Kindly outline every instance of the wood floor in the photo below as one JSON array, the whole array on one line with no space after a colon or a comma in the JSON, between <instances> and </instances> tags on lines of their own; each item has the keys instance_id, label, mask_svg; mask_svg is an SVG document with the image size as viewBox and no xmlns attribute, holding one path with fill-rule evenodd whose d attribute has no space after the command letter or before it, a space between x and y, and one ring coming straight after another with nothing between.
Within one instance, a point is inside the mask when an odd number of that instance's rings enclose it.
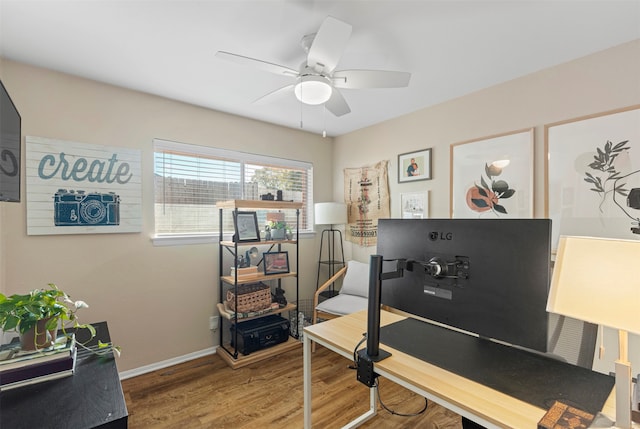
<instances>
[{"instance_id":1,"label":"wood floor","mask_svg":"<svg viewBox=\"0 0 640 429\"><path fill-rule=\"evenodd\" d=\"M129 414L129 429L149 428L191 429L196 428L303 428L303 370L302 347L265 361L235 370L230 369L216 354L126 380L122 383ZM338 428L368 410L368 388L357 381L355 371L348 368L351 362L323 347L318 347L313 357L313 427L324 429ZM378 415L360 427L367 428L396 429L400 428L461 429L460 417L430 401L427 412L415 417L404 417L392 414L379 407ZM424 407L424 399L380 376L380 395L385 405L399 413L413 413Z\"/></svg>"}]
</instances>

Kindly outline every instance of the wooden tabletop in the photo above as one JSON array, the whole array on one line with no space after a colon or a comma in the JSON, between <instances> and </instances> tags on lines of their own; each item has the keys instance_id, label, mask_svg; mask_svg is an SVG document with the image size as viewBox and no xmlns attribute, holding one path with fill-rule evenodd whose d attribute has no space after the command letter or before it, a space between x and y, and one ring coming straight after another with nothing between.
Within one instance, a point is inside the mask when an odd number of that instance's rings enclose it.
<instances>
[{"instance_id":1,"label":"wooden tabletop","mask_svg":"<svg viewBox=\"0 0 640 429\"><path fill-rule=\"evenodd\" d=\"M392 356L375 364L375 371L384 376L388 374L402 381L415 389L425 393L428 398L452 410L475 416L498 427L513 428L534 428L547 410L540 408L426 362L381 343L381 349L391 352ZM367 326L367 312L363 311L304 328L310 339L318 339L334 348L346 356L351 356L356 345L362 338ZM385 311L381 311L381 327L402 320L406 317ZM615 415L614 391L605 404L603 412L610 416Z\"/></svg>"}]
</instances>

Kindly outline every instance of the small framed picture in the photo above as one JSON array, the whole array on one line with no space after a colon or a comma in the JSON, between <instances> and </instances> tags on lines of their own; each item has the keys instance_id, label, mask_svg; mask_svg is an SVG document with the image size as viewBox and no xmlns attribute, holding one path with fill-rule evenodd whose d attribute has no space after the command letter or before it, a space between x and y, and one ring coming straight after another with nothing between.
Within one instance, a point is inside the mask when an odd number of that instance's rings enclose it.
<instances>
[{"instance_id":1,"label":"small framed picture","mask_svg":"<svg viewBox=\"0 0 640 429\"><path fill-rule=\"evenodd\" d=\"M235 242L260 242L260 236L256 212L247 212L239 211L234 213L234 226L235 230L234 239Z\"/></svg>"},{"instance_id":2,"label":"small framed picture","mask_svg":"<svg viewBox=\"0 0 640 429\"><path fill-rule=\"evenodd\" d=\"M287 250L282 252L263 252L264 271L265 275L278 274L289 273L289 263L288 254Z\"/></svg>"},{"instance_id":3,"label":"small framed picture","mask_svg":"<svg viewBox=\"0 0 640 429\"><path fill-rule=\"evenodd\" d=\"M406 153L398 155L398 183L432 179L431 168L432 163L431 158L431 148L424 150Z\"/></svg>"},{"instance_id":4,"label":"small framed picture","mask_svg":"<svg viewBox=\"0 0 640 429\"><path fill-rule=\"evenodd\" d=\"M429 206L429 191L423 191L425 192L400 193L401 205L401 218L406 219L419 219L428 218Z\"/></svg>"}]
</instances>

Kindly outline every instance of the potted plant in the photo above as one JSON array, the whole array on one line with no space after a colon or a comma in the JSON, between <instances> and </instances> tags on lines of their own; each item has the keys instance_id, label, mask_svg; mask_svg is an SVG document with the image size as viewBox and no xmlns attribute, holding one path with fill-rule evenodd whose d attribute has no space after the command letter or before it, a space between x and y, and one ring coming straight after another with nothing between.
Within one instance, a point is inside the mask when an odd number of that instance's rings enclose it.
<instances>
[{"instance_id":1,"label":"potted plant","mask_svg":"<svg viewBox=\"0 0 640 429\"><path fill-rule=\"evenodd\" d=\"M89 329L92 339L96 332L92 325L80 323L76 314L79 309L89 307L84 301L72 301L69 296L54 284L50 283L47 289L36 289L26 294L14 294L8 297L0 292L0 329L4 331L16 331L20 335L22 348L26 350L33 350L47 348L55 341L58 329L62 330L66 336L68 328ZM119 354L119 347L99 342L98 350L107 351L109 347Z\"/></svg>"},{"instance_id":2,"label":"potted plant","mask_svg":"<svg viewBox=\"0 0 640 429\"><path fill-rule=\"evenodd\" d=\"M272 240L284 240L286 237L288 231L290 231L290 227L283 221L272 221L274 220L268 222L268 226L270 234Z\"/></svg>"}]
</instances>

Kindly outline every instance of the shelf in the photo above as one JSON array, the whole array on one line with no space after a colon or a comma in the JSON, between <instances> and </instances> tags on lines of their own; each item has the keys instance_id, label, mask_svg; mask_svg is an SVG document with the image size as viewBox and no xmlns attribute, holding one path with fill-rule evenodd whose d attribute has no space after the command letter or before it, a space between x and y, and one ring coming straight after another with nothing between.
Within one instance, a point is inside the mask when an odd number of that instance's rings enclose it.
<instances>
[{"instance_id":1,"label":"shelf","mask_svg":"<svg viewBox=\"0 0 640 429\"><path fill-rule=\"evenodd\" d=\"M302 345L301 342L290 336L287 341L274 346L244 355L238 352L238 358L234 359L232 355L229 354L225 348L219 347L216 353L233 369L240 368L280 354L290 350L294 350ZM226 349L233 349L229 344L225 344Z\"/></svg>"},{"instance_id":2,"label":"shelf","mask_svg":"<svg viewBox=\"0 0 640 429\"><path fill-rule=\"evenodd\" d=\"M237 285L252 283L260 281L267 281L290 277L296 277L298 273L294 272L287 273L266 275L262 273L259 273L254 276L242 276L242 278L238 278ZM234 276L221 276L222 281L230 285L236 285Z\"/></svg>"},{"instance_id":3,"label":"shelf","mask_svg":"<svg viewBox=\"0 0 640 429\"><path fill-rule=\"evenodd\" d=\"M292 303L288 303L286 306L275 310L269 310L247 317L241 317L239 312L237 320L240 322L254 319L262 317L267 315L278 314L287 311L292 311L296 309L296 305ZM217 306L220 316L228 320L235 321L234 313L229 312L223 303L218 303Z\"/></svg>"},{"instance_id":4,"label":"shelf","mask_svg":"<svg viewBox=\"0 0 640 429\"><path fill-rule=\"evenodd\" d=\"M269 358L298 347L302 344L290 335L285 342L244 355L229 341L229 327L249 320L278 315L291 311L296 312L299 293L299 278L297 272L293 271L267 275L262 271L244 274L236 277L236 271L225 276L220 275L219 301L216 305L220 315L220 346L217 353L233 370ZM300 210L303 206L303 202L264 200L232 200L219 202L215 205L220 211L219 222L219 249L218 262L219 273L228 272L228 258L234 258L231 266L238 270L238 263L237 256L250 247L257 246L267 246L268 250L274 249L281 250L282 245L293 245L296 257L295 265L291 267L284 267L283 271L293 268L297 268L299 244ZM289 235L290 239L237 242L223 238L224 212L238 209L271 210L295 210L295 224L293 236ZM284 308L268 308L259 312L235 313L226 306L226 293L232 291L237 295L239 286L259 282L271 283L270 288L277 285L276 292L281 286L285 278L294 278L289 283L295 283L295 290L293 299ZM259 262L264 268L264 260Z\"/></svg>"},{"instance_id":5,"label":"shelf","mask_svg":"<svg viewBox=\"0 0 640 429\"><path fill-rule=\"evenodd\" d=\"M319 264L332 265L345 265L345 262L340 260L326 260L324 261L319 261Z\"/></svg>"},{"instance_id":6,"label":"shelf","mask_svg":"<svg viewBox=\"0 0 640 429\"><path fill-rule=\"evenodd\" d=\"M238 247L242 246L252 246L263 245L286 244L296 244L298 240L271 240L267 241L263 240L262 241L250 242L242 242L234 243L236 242L230 241L220 241L220 245L228 247L235 247L236 243Z\"/></svg>"},{"instance_id":7,"label":"shelf","mask_svg":"<svg viewBox=\"0 0 640 429\"><path fill-rule=\"evenodd\" d=\"M284 201L266 200L232 200L228 201L216 202L216 208L224 208L228 209L245 208L270 209L298 209L302 208L303 203L301 202Z\"/></svg>"}]
</instances>

